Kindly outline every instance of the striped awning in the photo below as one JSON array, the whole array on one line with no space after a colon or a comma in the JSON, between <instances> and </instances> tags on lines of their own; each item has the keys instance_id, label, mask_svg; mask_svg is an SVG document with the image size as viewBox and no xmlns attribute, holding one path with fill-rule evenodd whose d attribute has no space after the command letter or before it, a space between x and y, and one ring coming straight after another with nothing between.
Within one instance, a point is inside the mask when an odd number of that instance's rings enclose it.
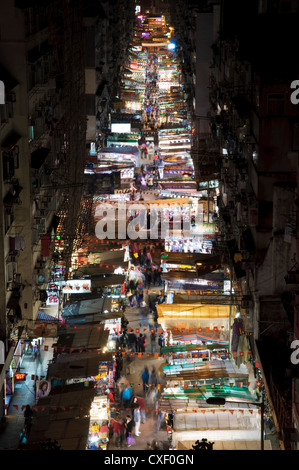
<instances>
[{"instance_id":1,"label":"striped awning","mask_svg":"<svg viewBox=\"0 0 299 470\"><path fill-rule=\"evenodd\" d=\"M57 322L58 318L55 317L42 312L39 312L37 317L36 320L36 321L49 322Z\"/></svg>"}]
</instances>

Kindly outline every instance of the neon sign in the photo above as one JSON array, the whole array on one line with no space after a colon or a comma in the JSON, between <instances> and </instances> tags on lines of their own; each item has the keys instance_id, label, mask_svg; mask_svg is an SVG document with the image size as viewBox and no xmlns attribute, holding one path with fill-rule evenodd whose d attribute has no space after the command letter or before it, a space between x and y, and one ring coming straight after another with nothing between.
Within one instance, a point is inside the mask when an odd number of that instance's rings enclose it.
<instances>
[{"instance_id":1,"label":"neon sign","mask_svg":"<svg viewBox=\"0 0 299 470\"><path fill-rule=\"evenodd\" d=\"M27 374L25 373L16 373L15 376L15 380L23 381L27 379L26 378Z\"/></svg>"}]
</instances>

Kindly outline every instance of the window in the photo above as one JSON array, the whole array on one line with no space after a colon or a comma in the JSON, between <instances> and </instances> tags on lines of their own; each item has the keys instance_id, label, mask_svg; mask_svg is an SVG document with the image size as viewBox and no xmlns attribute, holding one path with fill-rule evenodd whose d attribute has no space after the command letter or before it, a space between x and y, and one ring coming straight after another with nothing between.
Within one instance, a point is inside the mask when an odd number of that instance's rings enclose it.
<instances>
[{"instance_id":1,"label":"window","mask_svg":"<svg viewBox=\"0 0 299 470\"><path fill-rule=\"evenodd\" d=\"M4 223L5 233L7 233L13 223L14 219L14 207L12 206L6 206L4 212Z\"/></svg>"},{"instance_id":2,"label":"window","mask_svg":"<svg viewBox=\"0 0 299 470\"><path fill-rule=\"evenodd\" d=\"M9 283L13 281L14 280L14 276L17 271L17 263L15 262L7 261L6 266L6 282Z\"/></svg>"},{"instance_id":3,"label":"window","mask_svg":"<svg viewBox=\"0 0 299 470\"><path fill-rule=\"evenodd\" d=\"M3 172L3 180L6 181L10 180L14 175L14 167L15 169L14 163L14 159L10 152L3 152L2 156Z\"/></svg>"}]
</instances>

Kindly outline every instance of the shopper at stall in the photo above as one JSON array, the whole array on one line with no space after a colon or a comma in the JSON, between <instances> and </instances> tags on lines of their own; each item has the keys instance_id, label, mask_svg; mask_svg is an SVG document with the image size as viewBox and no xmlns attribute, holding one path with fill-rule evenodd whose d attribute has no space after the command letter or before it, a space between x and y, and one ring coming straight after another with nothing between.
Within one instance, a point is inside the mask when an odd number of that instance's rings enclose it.
<instances>
[{"instance_id":1,"label":"shopper at stall","mask_svg":"<svg viewBox=\"0 0 299 470\"><path fill-rule=\"evenodd\" d=\"M115 447L120 448L124 447L123 446L124 439L125 425L124 420L120 417L116 418L111 424L113 432L114 438L114 443Z\"/></svg>"},{"instance_id":2,"label":"shopper at stall","mask_svg":"<svg viewBox=\"0 0 299 470\"><path fill-rule=\"evenodd\" d=\"M165 417L166 413L165 411L160 409L158 412L157 420L156 425L156 429L157 433L159 431Z\"/></svg>"},{"instance_id":3,"label":"shopper at stall","mask_svg":"<svg viewBox=\"0 0 299 470\"><path fill-rule=\"evenodd\" d=\"M162 332L159 336L158 343L160 347L160 355L162 350L162 349L165 345L165 340L163 335Z\"/></svg>"},{"instance_id":4,"label":"shopper at stall","mask_svg":"<svg viewBox=\"0 0 299 470\"><path fill-rule=\"evenodd\" d=\"M111 389L109 389L105 392L107 393L107 397L110 404L111 402L111 404L115 402L114 396Z\"/></svg>"}]
</instances>

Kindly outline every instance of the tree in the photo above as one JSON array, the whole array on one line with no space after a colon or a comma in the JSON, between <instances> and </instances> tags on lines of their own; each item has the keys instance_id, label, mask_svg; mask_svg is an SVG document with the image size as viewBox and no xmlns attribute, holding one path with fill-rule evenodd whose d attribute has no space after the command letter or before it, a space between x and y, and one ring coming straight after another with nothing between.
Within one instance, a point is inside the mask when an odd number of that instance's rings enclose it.
<instances>
[{"instance_id":1,"label":"tree","mask_svg":"<svg viewBox=\"0 0 299 470\"><path fill-rule=\"evenodd\" d=\"M192 449L197 451L198 450L213 450L213 446L214 442L208 442L207 439L203 438L201 442L198 439L195 443L195 445L192 445Z\"/></svg>"},{"instance_id":2,"label":"tree","mask_svg":"<svg viewBox=\"0 0 299 470\"><path fill-rule=\"evenodd\" d=\"M52 450L62 450L60 445L59 445L57 440L53 440L53 441L50 439L45 440L47 441L41 442L40 443L40 447L42 451L47 450L45 451Z\"/></svg>"}]
</instances>

